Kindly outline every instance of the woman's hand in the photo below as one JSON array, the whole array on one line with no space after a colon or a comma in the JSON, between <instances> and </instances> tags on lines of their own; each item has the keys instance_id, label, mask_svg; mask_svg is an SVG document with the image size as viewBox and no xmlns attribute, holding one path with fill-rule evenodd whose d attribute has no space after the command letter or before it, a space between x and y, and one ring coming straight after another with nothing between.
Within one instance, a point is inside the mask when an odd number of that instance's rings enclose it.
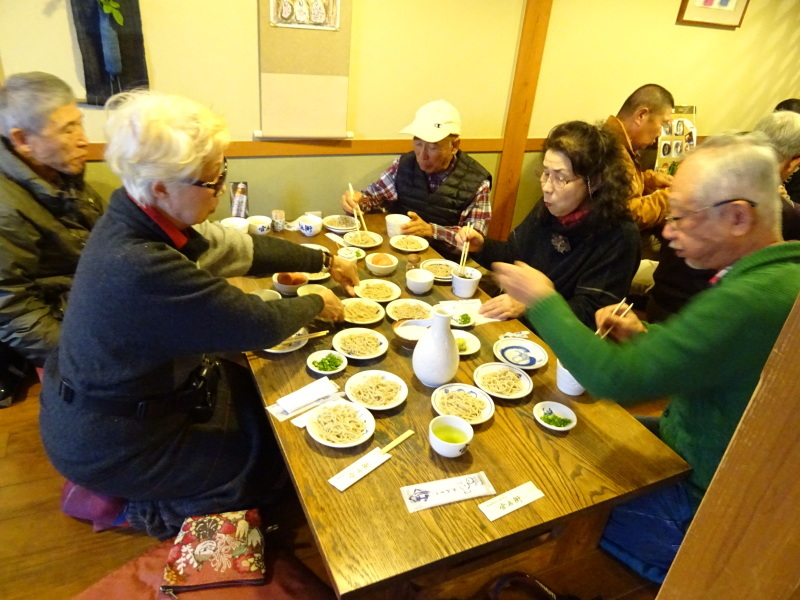
<instances>
[{"instance_id":1,"label":"woman's hand","mask_svg":"<svg viewBox=\"0 0 800 600\"><path fill-rule=\"evenodd\" d=\"M483 303L478 312L481 315L490 318L505 320L518 318L523 315L525 309L525 305L512 298L507 294L502 294Z\"/></svg>"},{"instance_id":2,"label":"woman's hand","mask_svg":"<svg viewBox=\"0 0 800 600\"><path fill-rule=\"evenodd\" d=\"M353 192L352 195L349 189L342 194L341 201L341 205L343 210L350 214L354 214L356 208L359 204L364 195L360 192Z\"/></svg>"},{"instance_id":3,"label":"woman's hand","mask_svg":"<svg viewBox=\"0 0 800 600\"><path fill-rule=\"evenodd\" d=\"M484 238L481 233L472 228L462 227L456 234L455 239L456 245L459 250L462 249L464 244L468 242L469 244L469 252L478 252L484 244Z\"/></svg>"},{"instance_id":4,"label":"woman's hand","mask_svg":"<svg viewBox=\"0 0 800 600\"><path fill-rule=\"evenodd\" d=\"M331 277L336 281L342 285L346 292L351 297L355 295L354 286L359 285L360 281L358 276L356 263L347 260L337 256L332 256L332 260L330 269Z\"/></svg>"},{"instance_id":5,"label":"woman's hand","mask_svg":"<svg viewBox=\"0 0 800 600\"><path fill-rule=\"evenodd\" d=\"M344 309L343 305L336 295L330 290L327 288L319 294L322 297L325 304L322 310L318 315L320 318L333 321L342 321L344 318Z\"/></svg>"},{"instance_id":6,"label":"woman's hand","mask_svg":"<svg viewBox=\"0 0 800 600\"><path fill-rule=\"evenodd\" d=\"M595 319L600 336L608 331L607 336L618 342L629 339L640 333L647 332L646 327L634 313L630 310L624 317L620 317L627 307L627 304L614 304L602 308L596 311L595 315ZM614 313L616 309L617 314Z\"/></svg>"},{"instance_id":7,"label":"woman's hand","mask_svg":"<svg viewBox=\"0 0 800 600\"><path fill-rule=\"evenodd\" d=\"M516 261L513 265L506 263L492 263L492 270L495 280L511 297L527 307L531 307L548 296L556 293L554 285L550 279L541 272L520 261Z\"/></svg>"},{"instance_id":8,"label":"woman's hand","mask_svg":"<svg viewBox=\"0 0 800 600\"><path fill-rule=\"evenodd\" d=\"M427 222L422 219L414 212L408 212L407 214L411 220L401 225L401 230L404 235L413 235L421 237L431 237L433 234L433 227Z\"/></svg>"}]
</instances>

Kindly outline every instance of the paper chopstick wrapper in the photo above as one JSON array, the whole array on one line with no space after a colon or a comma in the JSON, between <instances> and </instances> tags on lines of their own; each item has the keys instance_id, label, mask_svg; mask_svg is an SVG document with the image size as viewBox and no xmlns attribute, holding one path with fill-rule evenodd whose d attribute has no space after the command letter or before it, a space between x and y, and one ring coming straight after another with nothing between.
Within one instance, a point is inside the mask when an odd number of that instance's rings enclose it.
<instances>
[{"instance_id":1,"label":"paper chopstick wrapper","mask_svg":"<svg viewBox=\"0 0 800 600\"><path fill-rule=\"evenodd\" d=\"M381 448L376 448L359 459L328 480L330 483L340 491L345 490L391 458L390 454L382 452Z\"/></svg>"},{"instance_id":2,"label":"paper chopstick wrapper","mask_svg":"<svg viewBox=\"0 0 800 600\"><path fill-rule=\"evenodd\" d=\"M534 486L533 482L528 482L497 496L478 505L478 507L486 516L491 522L529 504L536 500L544 497L544 493Z\"/></svg>"},{"instance_id":3,"label":"paper chopstick wrapper","mask_svg":"<svg viewBox=\"0 0 800 600\"><path fill-rule=\"evenodd\" d=\"M319 403L320 399L330 396L338 392L339 386L333 382L326 376L311 383L277 400L276 403L268 407L268 411L281 421L282 421L294 415Z\"/></svg>"},{"instance_id":4,"label":"paper chopstick wrapper","mask_svg":"<svg viewBox=\"0 0 800 600\"><path fill-rule=\"evenodd\" d=\"M483 471L478 473L402 487L400 491L404 499L406 506L410 513L416 512L424 509L483 496L492 495L496 492Z\"/></svg>"}]
</instances>

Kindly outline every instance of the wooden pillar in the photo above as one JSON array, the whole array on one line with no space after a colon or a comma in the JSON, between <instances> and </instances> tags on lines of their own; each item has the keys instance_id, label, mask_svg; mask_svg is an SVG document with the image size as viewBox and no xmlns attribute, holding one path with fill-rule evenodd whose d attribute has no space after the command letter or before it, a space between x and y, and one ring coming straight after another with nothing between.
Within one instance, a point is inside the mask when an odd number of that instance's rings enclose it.
<instances>
[{"instance_id":1,"label":"wooden pillar","mask_svg":"<svg viewBox=\"0 0 800 600\"><path fill-rule=\"evenodd\" d=\"M503 148L494 187L493 208L493 215L489 225L489 236L498 239L505 239L510 232L530 123L552 4L552 0L527 0L525 8L511 93L506 118Z\"/></svg>"}]
</instances>

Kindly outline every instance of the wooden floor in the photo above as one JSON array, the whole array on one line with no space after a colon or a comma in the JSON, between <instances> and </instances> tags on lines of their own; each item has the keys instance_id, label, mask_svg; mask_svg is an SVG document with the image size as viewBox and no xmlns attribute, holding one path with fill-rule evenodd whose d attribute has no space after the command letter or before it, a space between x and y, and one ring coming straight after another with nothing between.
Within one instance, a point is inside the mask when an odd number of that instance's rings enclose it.
<instances>
[{"instance_id":1,"label":"wooden floor","mask_svg":"<svg viewBox=\"0 0 800 600\"><path fill-rule=\"evenodd\" d=\"M31 382L20 399L10 407L0 409L0 597L4 600L32 599L41 600L59 600L69 598L158 543L144 534L122 529L94 533L90 525L65 516L59 509L60 493L64 480L48 462L38 432L39 382ZM567 565L538 575L560 593L573 593L586 600L602 593L604 600L654 600L658 588L644 581L600 550ZM300 516L293 526L293 544L299 558L324 579L324 567L314 548L307 529ZM633 412L640 414L660 414L662 402L639 405Z\"/></svg>"}]
</instances>

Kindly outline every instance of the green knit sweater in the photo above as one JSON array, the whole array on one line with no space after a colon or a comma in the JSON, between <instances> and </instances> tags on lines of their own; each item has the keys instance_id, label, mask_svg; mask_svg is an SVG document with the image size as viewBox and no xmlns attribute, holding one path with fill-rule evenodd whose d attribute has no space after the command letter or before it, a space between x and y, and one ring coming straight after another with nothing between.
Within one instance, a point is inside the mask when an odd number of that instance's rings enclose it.
<instances>
[{"instance_id":1,"label":"green knit sweater","mask_svg":"<svg viewBox=\"0 0 800 600\"><path fill-rule=\"evenodd\" d=\"M572 373L591 394L626 404L650 398L670 397L659 426L662 439L694 468L690 480L697 501L705 492L757 384L765 362L800 291L800 242L786 242L761 249L739 260L716 286L698 295L679 313L661 325L648 325L648 332L621 344L601 340L579 322L561 296L554 295L538 303L526 313L539 334Z\"/></svg>"}]
</instances>

